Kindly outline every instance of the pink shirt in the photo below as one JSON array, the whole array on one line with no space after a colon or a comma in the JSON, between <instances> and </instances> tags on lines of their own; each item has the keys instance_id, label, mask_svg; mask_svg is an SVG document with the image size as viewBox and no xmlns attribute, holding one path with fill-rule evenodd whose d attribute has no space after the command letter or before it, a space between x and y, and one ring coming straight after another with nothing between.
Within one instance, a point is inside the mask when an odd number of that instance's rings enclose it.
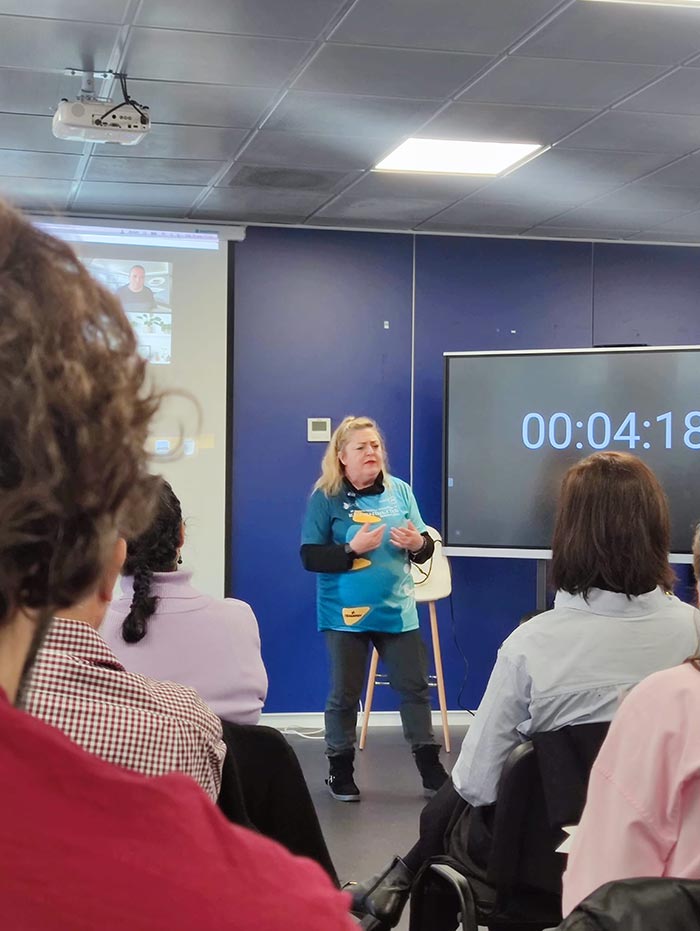
<instances>
[{"instance_id":1,"label":"pink shirt","mask_svg":"<svg viewBox=\"0 0 700 931\"><path fill-rule=\"evenodd\" d=\"M167 573L154 573L150 592L159 599L155 614L149 619L145 638L134 644L126 643L121 634L121 624L130 609L133 592L133 577L124 576L121 582L121 595L111 604L100 631L101 636L127 670L152 678L180 683L195 689L216 714L223 719L242 724L254 724L258 722L267 692L267 675L263 664L258 626L254 613L247 603L234 599L215 599L200 592L191 585L191 572L181 570Z\"/></svg>"},{"instance_id":2,"label":"pink shirt","mask_svg":"<svg viewBox=\"0 0 700 931\"><path fill-rule=\"evenodd\" d=\"M649 676L624 699L593 768L584 813L575 837L564 878L563 912L566 916L581 900L608 881L637 877L672 877L700 879L700 672L688 663Z\"/></svg>"}]
</instances>

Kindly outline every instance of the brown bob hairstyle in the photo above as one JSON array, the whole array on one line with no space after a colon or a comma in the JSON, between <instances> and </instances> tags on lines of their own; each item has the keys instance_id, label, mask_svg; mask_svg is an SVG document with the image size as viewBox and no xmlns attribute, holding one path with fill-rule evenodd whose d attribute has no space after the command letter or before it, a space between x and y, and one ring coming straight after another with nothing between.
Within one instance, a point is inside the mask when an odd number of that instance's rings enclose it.
<instances>
[{"instance_id":1,"label":"brown bob hairstyle","mask_svg":"<svg viewBox=\"0 0 700 931\"><path fill-rule=\"evenodd\" d=\"M586 597L592 588L622 593L630 597L648 592L659 586L671 591L675 577L668 560L670 541L670 521L667 500L659 481L649 467L633 455L615 452L604 452L594 454L578 462L567 471L562 483L552 544L553 555L551 577L555 588Z\"/></svg>"},{"instance_id":2,"label":"brown bob hairstyle","mask_svg":"<svg viewBox=\"0 0 700 931\"><path fill-rule=\"evenodd\" d=\"M25 608L36 612L41 617L77 602L96 582L119 531L137 533L149 519L158 480L148 474L148 457L145 447L149 424L160 400L146 385L145 362L138 356L135 335L118 301L92 278L68 245L46 234L0 201L0 627Z\"/></svg>"}]
</instances>

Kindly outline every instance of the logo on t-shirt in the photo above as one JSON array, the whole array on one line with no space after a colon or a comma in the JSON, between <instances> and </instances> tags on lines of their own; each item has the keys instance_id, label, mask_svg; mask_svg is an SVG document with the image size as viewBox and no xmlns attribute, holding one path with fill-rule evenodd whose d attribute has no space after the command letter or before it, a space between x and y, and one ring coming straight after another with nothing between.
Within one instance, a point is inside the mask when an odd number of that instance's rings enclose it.
<instances>
[{"instance_id":1,"label":"logo on t-shirt","mask_svg":"<svg viewBox=\"0 0 700 931\"><path fill-rule=\"evenodd\" d=\"M379 523L381 519L379 516L363 511L357 510L352 513L352 521L359 523Z\"/></svg>"},{"instance_id":2,"label":"logo on t-shirt","mask_svg":"<svg viewBox=\"0 0 700 931\"><path fill-rule=\"evenodd\" d=\"M372 609L368 607L362 607L342 608L342 614L344 622L347 626L352 626L360 622Z\"/></svg>"}]
</instances>

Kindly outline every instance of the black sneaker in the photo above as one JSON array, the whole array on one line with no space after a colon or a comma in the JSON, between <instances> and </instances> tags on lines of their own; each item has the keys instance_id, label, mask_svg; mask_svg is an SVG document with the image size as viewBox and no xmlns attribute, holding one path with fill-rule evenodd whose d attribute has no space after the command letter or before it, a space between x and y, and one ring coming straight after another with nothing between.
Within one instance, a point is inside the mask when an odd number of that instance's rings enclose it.
<instances>
[{"instance_id":1,"label":"black sneaker","mask_svg":"<svg viewBox=\"0 0 700 931\"><path fill-rule=\"evenodd\" d=\"M329 757L329 776L326 781L330 794L337 800L347 802L359 802L361 797L359 789L354 781L353 775L354 769L354 752L347 753Z\"/></svg>"},{"instance_id":2,"label":"black sneaker","mask_svg":"<svg viewBox=\"0 0 700 931\"><path fill-rule=\"evenodd\" d=\"M422 779L425 798L432 798L449 777L439 759L440 745L425 745L417 748L414 752L416 763Z\"/></svg>"}]
</instances>

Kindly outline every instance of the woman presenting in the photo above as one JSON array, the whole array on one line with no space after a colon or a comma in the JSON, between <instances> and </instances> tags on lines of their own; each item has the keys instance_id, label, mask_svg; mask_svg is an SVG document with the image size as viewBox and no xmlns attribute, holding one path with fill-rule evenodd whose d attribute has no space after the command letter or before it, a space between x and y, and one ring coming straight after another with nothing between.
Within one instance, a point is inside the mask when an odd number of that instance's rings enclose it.
<instances>
[{"instance_id":1,"label":"woman presenting","mask_svg":"<svg viewBox=\"0 0 700 931\"><path fill-rule=\"evenodd\" d=\"M391 686L401 695L400 713L405 737L411 745L427 796L432 796L447 778L433 733L424 645L420 636L410 561L421 563L431 558L435 544L428 535L409 485L389 474L383 439L375 422L367 417L346 417L335 431L324 455L321 472L308 504L302 532L301 558L305 569L318 573L317 590L318 628L324 633L330 657L331 687L325 709L325 737L329 768L328 787L332 796L341 801L360 801L360 792L352 777L358 706L364 682L370 645L374 645L386 666Z\"/></svg>"}]
</instances>

